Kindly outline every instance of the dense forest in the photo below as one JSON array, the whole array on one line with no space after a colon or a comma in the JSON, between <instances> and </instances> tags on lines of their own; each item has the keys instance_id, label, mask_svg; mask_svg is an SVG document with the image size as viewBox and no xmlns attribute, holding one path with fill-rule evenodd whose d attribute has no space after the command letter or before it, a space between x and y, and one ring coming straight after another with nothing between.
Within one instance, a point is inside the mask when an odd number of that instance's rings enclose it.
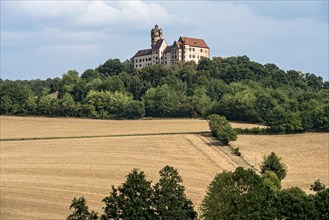
<instances>
[{"instance_id":1,"label":"dense forest","mask_svg":"<svg viewBox=\"0 0 329 220\"><path fill-rule=\"evenodd\" d=\"M168 68L158 65L151 66L135 71L131 61L122 62L118 59L109 59L103 64L94 69L87 69L80 75L76 70L70 70L60 78L56 78L44 80L18 80L14 81L0 79L0 115L37 115L57 117L80 117L102 119L135 119L143 117L206 117L212 114L220 114L231 120L243 122L261 123L268 126L272 129L283 132L295 132L313 130L329 130L329 82L324 82L322 78L313 74L300 72L295 70L284 71L274 64L267 64L263 65L251 60L246 56L224 58L218 57L211 59L203 58L197 66L194 62L179 63Z\"/></svg>"}]
</instances>

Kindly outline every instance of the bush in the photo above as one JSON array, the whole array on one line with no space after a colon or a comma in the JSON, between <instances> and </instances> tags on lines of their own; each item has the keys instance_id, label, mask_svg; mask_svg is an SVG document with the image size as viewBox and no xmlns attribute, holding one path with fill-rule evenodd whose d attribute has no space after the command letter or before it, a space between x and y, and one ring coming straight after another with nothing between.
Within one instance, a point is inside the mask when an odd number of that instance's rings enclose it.
<instances>
[{"instance_id":1,"label":"bush","mask_svg":"<svg viewBox=\"0 0 329 220\"><path fill-rule=\"evenodd\" d=\"M233 153L237 156L241 156L241 151L240 153L239 148L233 148Z\"/></svg>"},{"instance_id":2,"label":"bush","mask_svg":"<svg viewBox=\"0 0 329 220\"><path fill-rule=\"evenodd\" d=\"M227 145L230 142L228 141L233 141L237 139L237 132L232 128L227 119L223 116L217 115L218 114L213 114L208 117L209 125L211 131L213 136L217 137L223 144Z\"/></svg>"}]
</instances>

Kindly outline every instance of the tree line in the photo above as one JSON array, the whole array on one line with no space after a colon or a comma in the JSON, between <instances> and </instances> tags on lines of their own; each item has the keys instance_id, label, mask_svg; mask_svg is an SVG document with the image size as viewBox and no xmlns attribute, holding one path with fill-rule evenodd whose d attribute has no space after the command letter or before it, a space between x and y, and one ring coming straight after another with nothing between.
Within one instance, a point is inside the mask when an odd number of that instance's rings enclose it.
<instances>
[{"instance_id":1,"label":"tree line","mask_svg":"<svg viewBox=\"0 0 329 220\"><path fill-rule=\"evenodd\" d=\"M322 219L324 220L329 218L329 189L318 180L313 183L310 189L316 193L308 195L298 187L293 187L285 189L281 189L281 182L285 177L287 173L287 167L276 154L272 153L266 157L261 165L261 170L260 175L251 169L246 169L239 167L234 171L225 171L216 175L214 179L208 187L207 192L201 204L199 215L195 210L192 202L185 195L185 189L181 184L183 181L177 170L172 167L167 166L160 170L160 181L151 187L151 181L147 181L144 172L134 169L129 173L125 182L117 188L113 186L109 196L103 198L103 214L100 215L94 211L90 211L86 201L83 197L73 199L70 208L74 210L67 218L68 220L107 219L152 219L174 220L178 219L185 220L194 219L217 220L254 219L252 220L271 219Z\"/></svg>"},{"instance_id":2,"label":"tree line","mask_svg":"<svg viewBox=\"0 0 329 220\"><path fill-rule=\"evenodd\" d=\"M194 62L179 63L168 68L158 65L149 66L135 71L130 60L123 62L117 59L109 59L103 64L94 69L87 69L80 75L76 70L70 70L60 78L56 78L44 80L0 80L0 115L37 115L57 117L81 117L101 119L118 119L127 118L134 119L144 117L206 117L212 114L220 114L231 120L264 124L275 130L282 132L294 132L312 130L329 130L329 82L324 82L322 78L313 74L300 72L295 70L284 71L274 64L267 64L263 65L250 60L247 56L239 56L225 58L215 57L211 60L204 57L197 66Z\"/></svg>"}]
</instances>

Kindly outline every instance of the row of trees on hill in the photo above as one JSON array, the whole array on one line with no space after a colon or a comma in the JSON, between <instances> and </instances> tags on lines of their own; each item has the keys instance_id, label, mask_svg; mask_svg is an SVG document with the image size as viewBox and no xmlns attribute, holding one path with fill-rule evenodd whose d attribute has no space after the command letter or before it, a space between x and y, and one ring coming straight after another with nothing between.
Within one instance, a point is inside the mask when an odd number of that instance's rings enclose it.
<instances>
[{"instance_id":1,"label":"row of trees on hill","mask_svg":"<svg viewBox=\"0 0 329 220\"><path fill-rule=\"evenodd\" d=\"M10 81L0 79L0 114L13 115L30 115L86 117L104 119L152 117L204 117L216 113L224 116L230 120L258 123L262 123L280 131L290 132L314 129L329 130L329 82L323 82L322 78L310 73L305 74L295 70L283 71L274 64L268 64L262 65L252 61L246 56L224 58L216 57L211 60L204 57L197 66L194 62L179 63L168 68L158 65L149 66L139 70L134 70L130 61L121 62L117 59L111 59L94 69L88 69L80 75L76 70L69 71L60 78L41 80Z\"/></svg>"},{"instance_id":2,"label":"row of trees on hill","mask_svg":"<svg viewBox=\"0 0 329 220\"><path fill-rule=\"evenodd\" d=\"M287 175L287 167L281 162L281 158L272 152L269 156L265 157L261 167L261 175L256 174L254 170L250 169L247 170L241 167L232 172L225 171L216 175L216 176L209 186L206 194L201 204L199 218L207 220L236 219L251 219L255 220L266 219L328 219L329 215L329 188L327 188L318 180L311 185L311 189L315 191L315 195L308 195L297 187L293 187L285 189L281 189L281 180ZM74 212L68 216L67 220L102 219L161 219L165 220L178 219L184 220L193 219L197 219L197 213L194 209L192 202L186 196L182 184L182 179L177 170L169 166L167 166L160 171L160 181L151 187L151 182L147 181L143 172L135 169L128 175L126 181L116 189L113 185L111 194L103 199L105 206L101 216L89 209L84 198L74 198L70 207Z\"/></svg>"}]
</instances>

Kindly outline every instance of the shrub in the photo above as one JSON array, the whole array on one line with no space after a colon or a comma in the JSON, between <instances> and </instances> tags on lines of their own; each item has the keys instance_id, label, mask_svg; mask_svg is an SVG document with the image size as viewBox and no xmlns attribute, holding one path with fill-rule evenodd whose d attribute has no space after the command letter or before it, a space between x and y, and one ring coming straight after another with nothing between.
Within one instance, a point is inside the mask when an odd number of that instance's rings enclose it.
<instances>
[{"instance_id":1,"label":"shrub","mask_svg":"<svg viewBox=\"0 0 329 220\"><path fill-rule=\"evenodd\" d=\"M228 141L233 141L237 139L237 135L236 131L232 128L227 119L223 116L217 115L218 114L213 114L208 117L209 122L209 126L213 136L217 137L223 144L227 145L230 142Z\"/></svg>"},{"instance_id":2,"label":"shrub","mask_svg":"<svg viewBox=\"0 0 329 220\"><path fill-rule=\"evenodd\" d=\"M233 153L237 156L241 156L241 151L240 153L239 148L233 148Z\"/></svg>"}]
</instances>

